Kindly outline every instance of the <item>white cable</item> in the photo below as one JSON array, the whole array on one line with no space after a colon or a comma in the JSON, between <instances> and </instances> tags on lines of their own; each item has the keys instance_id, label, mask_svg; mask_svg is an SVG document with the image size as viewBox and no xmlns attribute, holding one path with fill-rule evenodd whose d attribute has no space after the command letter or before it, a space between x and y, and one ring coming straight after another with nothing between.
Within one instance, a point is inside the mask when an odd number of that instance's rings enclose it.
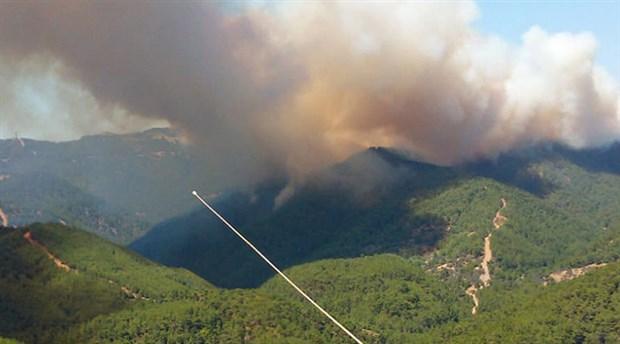
<instances>
[{"instance_id":1,"label":"white cable","mask_svg":"<svg viewBox=\"0 0 620 344\"><path fill-rule=\"evenodd\" d=\"M248 240L214 209L195 191L192 191L192 194L206 207L215 215L231 230L240 238L279 275L287 282L308 301L327 317L357 343L360 344L364 344L363 342L325 310L311 298L279 269Z\"/></svg>"}]
</instances>

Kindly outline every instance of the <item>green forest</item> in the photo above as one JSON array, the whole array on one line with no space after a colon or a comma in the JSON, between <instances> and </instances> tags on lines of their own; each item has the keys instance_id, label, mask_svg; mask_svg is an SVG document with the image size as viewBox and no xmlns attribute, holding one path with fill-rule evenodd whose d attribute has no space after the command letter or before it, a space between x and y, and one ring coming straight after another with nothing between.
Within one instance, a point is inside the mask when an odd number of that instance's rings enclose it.
<instances>
[{"instance_id":1,"label":"green forest","mask_svg":"<svg viewBox=\"0 0 620 344\"><path fill-rule=\"evenodd\" d=\"M523 162L520 158L497 162L492 169L485 164L446 168L408 160L393 150L370 149L311 177L284 206L275 209L272 200L280 184L267 182L255 191L254 199L243 193L228 194L214 204L310 295L366 343L620 343L620 214L620 174L561 153ZM350 339L271 271L253 253L204 211L196 211L161 223L127 247L108 241L104 233L61 224L42 223L0 229L0 343L351 343ZM77 198L75 204L89 204Z\"/></svg>"}]
</instances>

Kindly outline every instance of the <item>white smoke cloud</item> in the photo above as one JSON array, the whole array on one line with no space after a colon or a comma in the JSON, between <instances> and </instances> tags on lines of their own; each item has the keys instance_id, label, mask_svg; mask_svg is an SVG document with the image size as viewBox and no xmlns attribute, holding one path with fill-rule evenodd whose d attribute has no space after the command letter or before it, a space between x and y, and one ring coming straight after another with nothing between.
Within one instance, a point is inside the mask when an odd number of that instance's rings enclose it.
<instances>
[{"instance_id":1,"label":"white smoke cloud","mask_svg":"<svg viewBox=\"0 0 620 344\"><path fill-rule=\"evenodd\" d=\"M620 137L619 91L616 82L595 62L596 39L589 33L549 33L535 26L525 33L520 45L512 45L497 37L479 33L472 27L479 11L472 2L288 2L272 6L224 11L208 3L108 2L103 3L74 1L61 8L48 2L0 3L0 56L10 61L43 56L41 64L58 63L64 67L60 77L73 91L61 94L72 103L84 100L83 111L68 116L76 121L89 110L95 117L110 119L115 111L122 111L121 122L140 116L147 119L163 119L187 131L224 169L243 170L259 179L275 169L286 169L294 179L367 146L394 146L407 149L436 164L454 164L540 141L555 141L578 147L606 144Z\"/></svg>"},{"instance_id":2,"label":"white smoke cloud","mask_svg":"<svg viewBox=\"0 0 620 344\"><path fill-rule=\"evenodd\" d=\"M592 34L548 33L535 26L524 34L521 45L512 46L496 37L483 35L471 28L477 14L472 3L445 3L437 4L409 2L386 6L382 4L350 3L325 4L313 2L293 9L282 18L281 29L303 58L308 77L285 109L283 132L298 127L302 131L312 124L310 132L323 136L323 140L309 139L336 152L342 148L376 145L393 145L407 148L438 164L454 164L469 159L496 154L519 146L542 141L558 141L577 148L608 143L620 137L620 123L618 119L618 87L602 68L594 65L596 42ZM297 131L295 137L304 137Z\"/></svg>"},{"instance_id":3,"label":"white smoke cloud","mask_svg":"<svg viewBox=\"0 0 620 344\"><path fill-rule=\"evenodd\" d=\"M3 100L0 104L0 138L11 138L17 136L53 141L74 140L86 135L97 134L104 132L127 133L154 127L163 127L168 125L167 121L150 119L131 115L120 106L102 106L88 91L72 82L63 79L61 71L63 65L48 59L34 58L15 64L4 63L0 56L0 92Z\"/></svg>"}]
</instances>

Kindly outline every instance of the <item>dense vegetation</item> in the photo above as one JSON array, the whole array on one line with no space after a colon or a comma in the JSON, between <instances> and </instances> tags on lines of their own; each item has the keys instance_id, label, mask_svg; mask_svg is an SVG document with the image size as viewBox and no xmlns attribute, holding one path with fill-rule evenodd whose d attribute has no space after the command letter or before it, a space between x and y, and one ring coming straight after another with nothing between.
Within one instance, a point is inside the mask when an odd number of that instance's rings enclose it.
<instances>
[{"instance_id":1,"label":"dense vegetation","mask_svg":"<svg viewBox=\"0 0 620 344\"><path fill-rule=\"evenodd\" d=\"M486 179L471 179L433 197L412 204L411 207L445 219L450 223L450 234L438 245L438 249L432 253L432 262L438 264L449 262L456 264L457 259L472 258L469 262L480 263L473 258L482 256L483 238L493 231L492 247L497 260L492 269L497 277L515 281L525 274L541 277L551 271L569 267L576 257L581 257L602 234L590 218L577 216L552 206L543 200L520 190ZM508 219L500 230L495 230L492 221L500 207L500 201L503 197L508 205L500 213ZM590 253L589 258L580 262L587 263L602 261L607 257Z\"/></svg>"},{"instance_id":2,"label":"dense vegetation","mask_svg":"<svg viewBox=\"0 0 620 344\"><path fill-rule=\"evenodd\" d=\"M547 287L532 284L510 292L492 289L482 294L486 304L477 318L463 312L463 300L457 300L458 293L414 269L404 267L405 262L396 262L397 267L390 269L396 257L382 257L320 262L292 269L292 275L335 314L339 315L368 343L494 343L616 343L620 338L620 289L620 268L617 264L573 281ZM260 293L226 293L225 302L179 303L117 314L92 321L78 331L84 340L118 338L119 328L129 342L135 341L138 336L146 342L152 342L165 337L169 342L276 343L348 343L348 339L334 329L301 300L294 302L295 296L281 280L272 280L264 287L271 295L271 300ZM390 271L376 274L373 265Z\"/></svg>"},{"instance_id":3,"label":"dense vegetation","mask_svg":"<svg viewBox=\"0 0 620 344\"><path fill-rule=\"evenodd\" d=\"M46 173L33 173L29 174L11 174L9 178L0 183L0 206L9 218L9 224L19 226L36 222L62 222L90 230L105 238L118 242L127 242L144 232L148 226L147 222L111 206L101 199L83 191L64 180Z\"/></svg>"},{"instance_id":4,"label":"dense vegetation","mask_svg":"<svg viewBox=\"0 0 620 344\"><path fill-rule=\"evenodd\" d=\"M453 168L443 168L412 161L397 152L383 149L370 149L314 176L298 188L294 196L280 208L270 211L272 203L259 201L273 199L273 194L258 193L259 202L251 203L248 195L243 202L222 199L214 205L279 264L286 267L319 259L353 257L382 253L395 253L408 257L432 253L431 264L455 263L458 258L464 273L470 276L482 253L484 239L493 229L492 221L503 197L509 205L502 213L509 219L502 230L494 234L493 246L498 262L493 268L498 276L513 281L526 275L533 279L540 279L553 270L603 261L613 261L620 257L620 243L613 240L620 230L620 196L620 174L612 171L590 171L560 153L538 152L531 157L515 156L489 163ZM264 265L206 211L200 211L162 223L130 246L145 256L168 265L185 267L221 287L255 287L273 275Z\"/></svg>"},{"instance_id":5,"label":"dense vegetation","mask_svg":"<svg viewBox=\"0 0 620 344\"><path fill-rule=\"evenodd\" d=\"M620 343L620 264L616 263L577 279L545 287L538 285L528 285L518 289L507 291L492 288L483 292L481 296L484 300L481 313L477 317L468 319L460 323L435 329L417 338L415 342L424 343L450 342L456 343Z\"/></svg>"},{"instance_id":6,"label":"dense vegetation","mask_svg":"<svg viewBox=\"0 0 620 344\"><path fill-rule=\"evenodd\" d=\"M273 201L283 186L281 181L267 181L250 192L233 192L217 198L214 204L321 304L368 343L620 343L620 297L620 145L608 150L580 153L557 147L526 151L456 168L439 167L413 161L398 152L371 148L296 185L295 195L282 206ZM184 269L166 268L94 235L59 224L37 224L0 230L0 344L13 338L28 343L350 343L349 339L284 283L209 214L201 210L163 222L130 246L149 258L196 272L209 282ZM105 196L78 182L80 173L59 178L56 167L44 173L24 175L14 171L0 185L0 205L28 221L63 219L120 242L129 240L154 218L132 216L136 208L123 212L107 203L112 194ZM491 286L475 291L480 303L473 317L471 296L465 292L471 285L479 286L486 237L493 252L489 267ZM553 283L550 273L600 262L608 264L573 280ZM106 137L86 138L81 143L103 143L119 156L134 141L153 140L152 133L111 144ZM164 166L157 176L173 173L158 160L148 161L143 167ZM151 212L178 197L147 204ZM168 148L178 147L169 138L159 140ZM34 195L34 187L47 190L38 200ZM221 287L250 287L254 289L218 289L208 282ZM499 214L503 218L498 229L493 223ZM31 158L20 157L22 163L35 164Z\"/></svg>"},{"instance_id":7,"label":"dense vegetation","mask_svg":"<svg viewBox=\"0 0 620 344\"><path fill-rule=\"evenodd\" d=\"M306 288L312 295L316 295L327 308L340 315L350 324L355 324L358 332L369 336L368 341L375 343L405 343L412 342L415 335L442 325L456 323L470 317L470 301L464 297L464 291L455 283L440 280L409 261L394 255L379 255L354 259L345 259L325 260L292 268L288 272L291 277ZM274 299L297 300L302 308L304 301L295 296L295 292L278 278L273 278L260 288L269 292Z\"/></svg>"},{"instance_id":8,"label":"dense vegetation","mask_svg":"<svg viewBox=\"0 0 620 344\"><path fill-rule=\"evenodd\" d=\"M193 296L195 292L210 288L209 284L186 271L161 267L119 247L97 238L91 234L59 225L35 225L20 229L1 228L0 233L0 286L0 319L0 334L21 339L28 342L49 342L59 333L76 323L85 321L97 315L118 311L137 301L148 302L162 302L166 300ZM45 249L69 267L67 271L56 266ZM31 244L24 236L27 232L37 244Z\"/></svg>"},{"instance_id":9,"label":"dense vegetation","mask_svg":"<svg viewBox=\"0 0 620 344\"><path fill-rule=\"evenodd\" d=\"M20 342L16 340L12 339L2 338L0 338L0 344L19 344Z\"/></svg>"},{"instance_id":10,"label":"dense vegetation","mask_svg":"<svg viewBox=\"0 0 620 344\"><path fill-rule=\"evenodd\" d=\"M446 224L438 217L426 214L413 215L407 205L410 198L452 183L455 173L447 169L404 159L398 155L383 149L373 149L357 155L307 181L288 202L275 210L268 208L257 216L244 216L255 212L256 204L244 208L237 203L223 202L216 203L216 207L272 258L278 265L286 267L318 259L351 257L388 252L398 252L406 248L410 253L421 253L433 247L443 236ZM164 223L154 228L149 234L129 246L149 258L169 265L186 267L217 285L225 287L256 287L272 276L271 272L238 241L205 211L201 210L196 213ZM182 238L191 238L192 240L171 239L171 232Z\"/></svg>"},{"instance_id":11,"label":"dense vegetation","mask_svg":"<svg viewBox=\"0 0 620 344\"><path fill-rule=\"evenodd\" d=\"M69 336L76 336L82 340L106 340L118 338L119 329L127 342L134 342L139 335L146 342L152 342L164 337L171 342L205 342L240 343L249 341L255 343L348 343L348 339L296 294L280 279L269 281L262 289L250 291L223 291L219 293L205 293L204 298L196 302L181 301L152 307L133 308L110 316L99 317L74 330ZM338 260L322 262L296 268L290 274L329 309L339 316L370 343L391 342L403 342L409 334L423 331L431 327L458 320L466 307L455 291L402 259L394 256L366 257L360 260ZM336 272L346 269L349 273L344 277Z\"/></svg>"},{"instance_id":12,"label":"dense vegetation","mask_svg":"<svg viewBox=\"0 0 620 344\"><path fill-rule=\"evenodd\" d=\"M22 229L6 229L0 238L4 261L0 277L3 292L0 298L0 318L5 319L0 328L0 336L16 338L27 343L105 343L350 343L349 339L301 298L277 276L257 289L245 290L215 289L188 273L160 267L89 234L61 226L38 225ZM475 316L470 315L470 300L459 282L422 269L423 262L392 255L378 255L358 258L323 260L290 268L287 273L311 295L367 343L614 343L620 339L620 263L611 264L577 279L547 286L527 281L510 289L492 286L481 291L481 312ZM22 238L25 231L31 231L33 236L78 272L70 272L57 268L45 254ZM121 290L120 285L130 286L132 291L149 298L136 297ZM112 284L108 278L117 278Z\"/></svg>"},{"instance_id":13,"label":"dense vegetation","mask_svg":"<svg viewBox=\"0 0 620 344\"><path fill-rule=\"evenodd\" d=\"M142 133L123 135L106 135L90 136L74 141L56 143L23 139L24 145L15 140L0 140L0 188L0 206L9 216L10 224L23 225L36 221L43 222L64 220L67 224L78 226L118 243L126 244L139 237L153 225L168 218L191 210L196 204L190 193L193 188L207 193L218 191L228 184L229 176L214 175L203 154L197 154L189 147L181 143L179 137L170 129L153 129Z\"/></svg>"}]
</instances>

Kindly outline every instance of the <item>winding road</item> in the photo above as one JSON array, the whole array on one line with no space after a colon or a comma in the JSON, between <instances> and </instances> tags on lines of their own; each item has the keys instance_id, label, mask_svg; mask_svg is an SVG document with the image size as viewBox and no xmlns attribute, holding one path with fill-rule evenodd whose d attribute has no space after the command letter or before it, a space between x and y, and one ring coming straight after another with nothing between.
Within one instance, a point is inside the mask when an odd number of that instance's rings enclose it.
<instances>
[{"instance_id":1,"label":"winding road","mask_svg":"<svg viewBox=\"0 0 620 344\"><path fill-rule=\"evenodd\" d=\"M477 296L477 290L490 286L491 279L491 275L489 267L489 264L493 258L492 243L491 241L493 232L491 231L484 239L484 253L481 264L482 273L479 278L479 279L482 284L479 288L474 284L469 287L466 291L467 295L472 297L474 304L472 311L472 315L476 315L479 304L479 300ZM501 214L501 211L506 208L507 202L504 198L500 198L500 207L497 211L492 221L495 230L499 230L507 221L507 217Z\"/></svg>"},{"instance_id":2,"label":"winding road","mask_svg":"<svg viewBox=\"0 0 620 344\"><path fill-rule=\"evenodd\" d=\"M466 290L466 294L470 296L472 298L474 305L472 308L472 315L476 315L477 314L477 310L479 306L479 300L477 296L477 288L473 285Z\"/></svg>"},{"instance_id":3,"label":"winding road","mask_svg":"<svg viewBox=\"0 0 620 344\"><path fill-rule=\"evenodd\" d=\"M501 201L501 205L500 207L496 213L494 218L493 220L493 224L495 228L495 229L499 229L504 225L507 220L507 218L501 214L501 212L507 205L507 201L503 198L501 198L500 203Z\"/></svg>"},{"instance_id":4,"label":"winding road","mask_svg":"<svg viewBox=\"0 0 620 344\"><path fill-rule=\"evenodd\" d=\"M25 240L29 242L32 245L42 250L54 263L58 268L64 270L68 272L72 271L71 267L70 267L57 257L50 252L46 246L34 239L31 232L27 231L23 236Z\"/></svg>"}]
</instances>

